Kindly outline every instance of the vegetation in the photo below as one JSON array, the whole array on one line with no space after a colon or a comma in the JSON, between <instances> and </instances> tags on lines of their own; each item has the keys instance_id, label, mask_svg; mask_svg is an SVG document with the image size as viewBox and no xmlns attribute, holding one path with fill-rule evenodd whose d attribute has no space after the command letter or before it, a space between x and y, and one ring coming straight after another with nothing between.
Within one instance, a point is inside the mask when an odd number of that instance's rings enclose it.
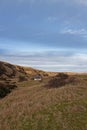
<instances>
[{"instance_id":1,"label":"vegetation","mask_svg":"<svg viewBox=\"0 0 87 130\"><path fill-rule=\"evenodd\" d=\"M20 75L19 78L19 82L27 81L28 79L28 78L22 75Z\"/></svg>"},{"instance_id":2,"label":"vegetation","mask_svg":"<svg viewBox=\"0 0 87 130\"><path fill-rule=\"evenodd\" d=\"M11 92L9 88L8 90L8 88L4 86L0 86L0 98L2 98L6 96L7 94Z\"/></svg>"},{"instance_id":3,"label":"vegetation","mask_svg":"<svg viewBox=\"0 0 87 130\"><path fill-rule=\"evenodd\" d=\"M71 75L66 73L60 73L56 75L52 73L51 72L49 77L49 75L45 75L46 73L47 72L40 71L30 68L26 68L29 73L28 75L25 71L25 68L17 66L9 65L6 63L2 63L1 61L2 70L0 70L0 122L0 130L87 130L87 74L79 74ZM43 80L41 81L36 81L32 80L33 74L39 74L43 75ZM25 81L26 77L28 80ZM20 81L18 80L22 81L24 82L18 82ZM14 91L11 90L14 89ZM31 71L31 76L30 74Z\"/></svg>"},{"instance_id":4,"label":"vegetation","mask_svg":"<svg viewBox=\"0 0 87 130\"><path fill-rule=\"evenodd\" d=\"M0 83L0 98L2 98L6 96L6 95L12 91L12 89L16 88L17 86L14 84L4 83Z\"/></svg>"},{"instance_id":5,"label":"vegetation","mask_svg":"<svg viewBox=\"0 0 87 130\"><path fill-rule=\"evenodd\" d=\"M75 86L78 81L77 77L75 76L71 76L67 74L63 73L59 73L59 74L55 76L50 80L49 81L47 85L46 86L46 87L51 88L57 88L63 86L67 84L75 84Z\"/></svg>"},{"instance_id":6,"label":"vegetation","mask_svg":"<svg viewBox=\"0 0 87 130\"><path fill-rule=\"evenodd\" d=\"M61 87L48 89L45 87L42 86L48 83L48 79L43 80L43 82L36 81L30 80L32 81L27 81L18 83L18 88L0 101L0 130L48 130L87 130L87 79L87 75L78 75L75 77L79 78L79 82L76 84L67 84Z\"/></svg>"}]
</instances>

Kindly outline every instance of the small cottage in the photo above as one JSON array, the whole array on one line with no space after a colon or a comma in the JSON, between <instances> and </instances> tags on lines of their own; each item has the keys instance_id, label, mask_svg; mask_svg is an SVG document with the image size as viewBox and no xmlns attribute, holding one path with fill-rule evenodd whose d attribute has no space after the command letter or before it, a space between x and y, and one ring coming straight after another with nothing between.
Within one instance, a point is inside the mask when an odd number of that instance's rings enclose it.
<instances>
[{"instance_id":1,"label":"small cottage","mask_svg":"<svg viewBox=\"0 0 87 130\"><path fill-rule=\"evenodd\" d=\"M34 75L34 80L40 80L38 81L42 80L42 76L40 75L36 75L35 77Z\"/></svg>"}]
</instances>

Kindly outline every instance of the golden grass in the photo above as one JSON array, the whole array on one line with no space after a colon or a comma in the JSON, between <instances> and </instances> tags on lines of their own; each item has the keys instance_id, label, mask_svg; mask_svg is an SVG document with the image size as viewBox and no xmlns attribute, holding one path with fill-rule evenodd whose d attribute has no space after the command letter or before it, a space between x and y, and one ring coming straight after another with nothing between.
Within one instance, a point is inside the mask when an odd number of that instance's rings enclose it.
<instances>
[{"instance_id":1,"label":"golden grass","mask_svg":"<svg viewBox=\"0 0 87 130\"><path fill-rule=\"evenodd\" d=\"M7 96L4 98L0 100L0 130L87 130L87 81L82 78L84 77L81 77L81 80L76 86L68 84L63 87L59 88L54 88L48 89L44 87L43 86L44 82L40 83L40 82L37 83L33 81L33 83L28 81L29 82L24 82L24 85L20 84L21 87L19 87Z\"/></svg>"}]
</instances>

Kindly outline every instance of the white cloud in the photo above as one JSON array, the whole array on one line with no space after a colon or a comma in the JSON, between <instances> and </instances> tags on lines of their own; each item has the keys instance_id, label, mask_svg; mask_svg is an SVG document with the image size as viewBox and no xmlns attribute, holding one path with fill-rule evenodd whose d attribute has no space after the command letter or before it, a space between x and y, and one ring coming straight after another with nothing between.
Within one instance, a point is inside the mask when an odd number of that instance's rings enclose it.
<instances>
[{"instance_id":1,"label":"white cloud","mask_svg":"<svg viewBox=\"0 0 87 130\"><path fill-rule=\"evenodd\" d=\"M79 29L75 30L75 29L66 28L60 31L62 32L60 33L65 34L78 35L83 36L87 35L87 30L83 29Z\"/></svg>"},{"instance_id":2,"label":"white cloud","mask_svg":"<svg viewBox=\"0 0 87 130\"><path fill-rule=\"evenodd\" d=\"M39 69L51 71L75 71L80 72L78 71L84 72L82 71L87 72L87 53L81 53L73 52L73 54L62 54L58 52L55 53L55 54L52 52L51 51L49 55L49 52L45 53L47 52L42 52L42 53L27 54L23 56L23 54L22 52L19 56L18 54L16 55L17 54L13 55L9 54L10 55L2 55L2 57L0 57L0 59L6 61L10 62L14 64L25 65L23 66L28 66Z\"/></svg>"}]
</instances>

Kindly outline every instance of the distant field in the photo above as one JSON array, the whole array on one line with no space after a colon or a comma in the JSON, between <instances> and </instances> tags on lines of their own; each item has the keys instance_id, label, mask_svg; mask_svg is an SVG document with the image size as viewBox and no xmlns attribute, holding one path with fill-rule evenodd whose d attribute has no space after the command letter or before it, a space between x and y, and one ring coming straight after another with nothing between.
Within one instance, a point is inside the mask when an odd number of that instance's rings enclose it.
<instances>
[{"instance_id":1,"label":"distant field","mask_svg":"<svg viewBox=\"0 0 87 130\"><path fill-rule=\"evenodd\" d=\"M87 75L78 75L79 81L77 85L73 85L69 84L61 87L59 88L53 88L49 89L45 87L43 87L48 81L50 79L45 79L45 80L41 82L37 81L26 81L18 83L18 88L17 88L10 93L9 95L2 99L0 99L0 130L87 130Z\"/></svg>"}]
</instances>

